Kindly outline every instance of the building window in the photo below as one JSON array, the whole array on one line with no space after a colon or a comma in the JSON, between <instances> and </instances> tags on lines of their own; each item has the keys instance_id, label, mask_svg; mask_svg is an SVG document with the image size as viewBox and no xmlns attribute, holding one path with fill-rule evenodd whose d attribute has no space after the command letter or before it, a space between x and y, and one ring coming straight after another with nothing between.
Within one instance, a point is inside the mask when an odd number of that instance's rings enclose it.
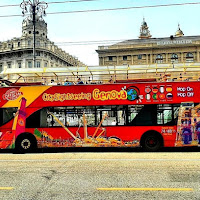
<instances>
[{"instance_id":1,"label":"building window","mask_svg":"<svg viewBox=\"0 0 200 200\"><path fill-rule=\"evenodd\" d=\"M21 44L19 43L21 42L18 42L18 46L19 48Z\"/></svg>"},{"instance_id":2,"label":"building window","mask_svg":"<svg viewBox=\"0 0 200 200\"><path fill-rule=\"evenodd\" d=\"M36 56L40 56L40 51L36 51Z\"/></svg>"},{"instance_id":3,"label":"building window","mask_svg":"<svg viewBox=\"0 0 200 200\"><path fill-rule=\"evenodd\" d=\"M157 54L156 57L156 63L163 63L163 56L161 54Z\"/></svg>"},{"instance_id":4,"label":"building window","mask_svg":"<svg viewBox=\"0 0 200 200\"><path fill-rule=\"evenodd\" d=\"M194 62L194 55L190 52L189 51L186 55L186 62Z\"/></svg>"},{"instance_id":5,"label":"building window","mask_svg":"<svg viewBox=\"0 0 200 200\"><path fill-rule=\"evenodd\" d=\"M36 46L40 46L40 41L36 41Z\"/></svg>"},{"instance_id":6,"label":"building window","mask_svg":"<svg viewBox=\"0 0 200 200\"><path fill-rule=\"evenodd\" d=\"M33 52L32 51L28 51L28 56L32 56L33 54Z\"/></svg>"},{"instance_id":7,"label":"building window","mask_svg":"<svg viewBox=\"0 0 200 200\"><path fill-rule=\"evenodd\" d=\"M0 72L4 71L3 70L3 64L1 62L0 67Z\"/></svg>"},{"instance_id":8,"label":"building window","mask_svg":"<svg viewBox=\"0 0 200 200\"><path fill-rule=\"evenodd\" d=\"M174 53L171 55L171 63L178 63L178 55Z\"/></svg>"},{"instance_id":9,"label":"building window","mask_svg":"<svg viewBox=\"0 0 200 200\"><path fill-rule=\"evenodd\" d=\"M123 56L123 60L127 60L127 56Z\"/></svg>"},{"instance_id":10,"label":"building window","mask_svg":"<svg viewBox=\"0 0 200 200\"><path fill-rule=\"evenodd\" d=\"M45 62L44 67L47 67L48 64Z\"/></svg>"},{"instance_id":11,"label":"building window","mask_svg":"<svg viewBox=\"0 0 200 200\"><path fill-rule=\"evenodd\" d=\"M138 59L142 59L142 55L140 55L142 54L138 55Z\"/></svg>"},{"instance_id":12,"label":"building window","mask_svg":"<svg viewBox=\"0 0 200 200\"><path fill-rule=\"evenodd\" d=\"M21 62L18 62L18 68L21 68L22 67Z\"/></svg>"},{"instance_id":13,"label":"building window","mask_svg":"<svg viewBox=\"0 0 200 200\"><path fill-rule=\"evenodd\" d=\"M113 56L108 56L108 60L110 61L113 61Z\"/></svg>"},{"instance_id":14,"label":"building window","mask_svg":"<svg viewBox=\"0 0 200 200\"><path fill-rule=\"evenodd\" d=\"M39 68L40 68L40 62L38 60L36 63L36 67Z\"/></svg>"},{"instance_id":15,"label":"building window","mask_svg":"<svg viewBox=\"0 0 200 200\"><path fill-rule=\"evenodd\" d=\"M11 68L11 63L9 63L11 62L7 63L8 68Z\"/></svg>"},{"instance_id":16,"label":"building window","mask_svg":"<svg viewBox=\"0 0 200 200\"><path fill-rule=\"evenodd\" d=\"M32 68L32 61L28 61L28 68Z\"/></svg>"},{"instance_id":17,"label":"building window","mask_svg":"<svg viewBox=\"0 0 200 200\"><path fill-rule=\"evenodd\" d=\"M28 40L28 46L31 46L31 40Z\"/></svg>"}]
</instances>

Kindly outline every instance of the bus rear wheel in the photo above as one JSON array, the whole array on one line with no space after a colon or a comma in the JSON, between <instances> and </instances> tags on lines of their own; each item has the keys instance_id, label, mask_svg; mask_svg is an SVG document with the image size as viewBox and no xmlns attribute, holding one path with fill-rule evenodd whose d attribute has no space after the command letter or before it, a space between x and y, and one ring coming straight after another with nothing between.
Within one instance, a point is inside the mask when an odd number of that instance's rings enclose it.
<instances>
[{"instance_id":1,"label":"bus rear wheel","mask_svg":"<svg viewBox=\"0 0 200 200\"><path fill-rule=\"evenodd\" d=\"M142 148L146 151L152 152L157 151L163 146L163 139L161 135L159 133L155 132L148 132L144 134L141 139L141 144Z\"/></svg>"},{"instance_id":2,"label":"bus rear wheel","mask_svg":"<svg viewBox=\"0 0 200 200\"><path fill-rule=\"evenodd\" d=\"M36 139L32 134L28 133L24 133L20 135L19 135L16 140L15 145L15 150L20 153L26 153L33 152L35 151L37 147L37 143Z\"/></svg>"}]
</instances>

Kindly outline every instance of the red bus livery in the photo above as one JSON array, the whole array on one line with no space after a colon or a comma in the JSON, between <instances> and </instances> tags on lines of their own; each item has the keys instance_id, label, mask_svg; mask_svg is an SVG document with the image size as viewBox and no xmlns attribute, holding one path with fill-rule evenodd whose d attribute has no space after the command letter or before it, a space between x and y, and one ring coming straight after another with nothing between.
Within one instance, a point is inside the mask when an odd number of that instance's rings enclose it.
<instances>
[{"instance_id":1,"label":"red bus livery","mask_svg":"<svg viewBox=\"0 0 200 200\"><path fill-rule=\"evenodd\" d=\"M51 86L26 86L4 87L0 88L0 149L14 148L22 152L29 152L36 148L55 147L141 147L148 151L157 151L160 147L191 146L198 146L200 142L200 108L199 104L200 98L200 82L146 82L142 83L130 83L91 85Z\"/></svg>"}]
</instances>

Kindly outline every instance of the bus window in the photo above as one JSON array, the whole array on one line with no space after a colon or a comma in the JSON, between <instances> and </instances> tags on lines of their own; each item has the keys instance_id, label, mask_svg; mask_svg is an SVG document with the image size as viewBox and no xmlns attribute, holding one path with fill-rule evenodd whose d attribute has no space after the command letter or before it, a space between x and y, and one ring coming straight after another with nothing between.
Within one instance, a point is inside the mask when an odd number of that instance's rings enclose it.
<instances>
[{"instance_id":1,"label":"bus window","mask_svg":"<svg viewBox=\"0 0 200 200\"><path fill-rule=\"evenodd\" d=\"M117 125L126 125L126 110L127 106L117 106Z\"/></svg>"},{"instance_id":2,"label":"bus window","mask_svg":"<svg viewBox=\"0 0 200 200\"><path fill-rule=\"evenodd\" d=\"M47 114L47 110L48 109L45 108L41 109L35 112L26 119L26 128L33 128L48 127L47 122L48 117Z\"/></svg>"},{"instance_id":3,"label":"bus window","mask_svg":"<svg viewBox=\"0 0 200 200\"><path fill-rule=\"evenodd\" d=\"M66 107L66 112L65 110L66 115L65 116L66 121L66 125L71 126L82 126L83 124L83 113L85 113L87 124L89 126L94 126L95 124L95 108L94 106L90 106L88 107Z\"/></svg>"},{"instance_id":4,"label":"bus window","mask_svg":"<svg viewBox=\"0 0 200 200\"><path fill-rule=\"evenodd\" d=\"M156 125L156 105L137 105L133 106L128 106L128 117L129 125L147 126L152 125Z\"/></svg>"},{"instance_id":5,"label":"bus window","mask_svg":"<svg viewBox=\"0 0 200 200\"><path fill-rule=\"evenodd\" d=\"M16 107L13 107L9 108L0 108L0 126L6 123L12 119L13 119L16 112L17 112L17 108Z\"/></svg>"},{"instance_id":6,"label":"bus window","mask_svg":"<svg viewBox=\"0 0 200 200\"><path fill-rule=\"evenodd\" d=\"M158 105L157 106L157 124L163 124L163 125L168 123L172 121L173 117L172 116L172 105L166 104L160 104Z\"/></svg>"},{"instance_id":7,"label":"bus window","mask_svg":"<svg viewBox=\"0 0 200 200\"><path fill-rule=\"evenodd\" d=\"M117 113L117 109L116 106L101 106L97 107L97 123L98 125L106 114L107 116L104 120L102 124L104 126L113 126L118 125Z\"/></svg>"},{"instance_id":8,"label":"bus window","mask_svg":"<svg viewBox=\"0 0 200 200\"><path fill-rule=\"evenodd\" d=\"M178 112L180 105L166 104L161 104L157 105L157 124L160 125L175 125L177 121L178 117Z\"/></svg>"},{"instance_id":9,"label":"bus window","mask_svg":"<svg viewBox=\"0 0 200 200\"><path fill-rule=\"evenodd\" d=\"M95 107L93 106L89 106L87 107L54 107L49 109L49 110L59 121L59 122L55 120L55 118L50 114L48 115L47 124L48 122L48 127L55 126L61 126L61 124L62 124L66 126L82 126L83 124L83 113L85 113L87 124L89 126L95 126L96 119L95 116Z\"/></svg>"},{"instance_id":10,"label":"bus window","mask_svg":"<svg viewBox=\"0 0 200 200\"><path fill-rule=\"evenodd\" d=\"M95 126L97 124L96 111L95 107L93 106L88 106L84 108L84 112L86 117L87 125L90 126Z\"/></svg>"},{"instance_id":11,"label":"bus window","mask_svg":"<svg viewBox=\"0 0 200 200\"><path fill-rule=\"evenodd\" d=\"M51 114L48 113L47 117L47 121L48 127L57 127L62 125L60 124L66 125L65 111L65 107L51 107L53 108L49 108L48 110ZM59 122L55 119L56 117L59 121Z\"/></svg>"},{"instance_id":12,"label":"bus window","mask_svg":"<svg viewBox=\"0 0 200 200\"><path fill-rule=\"evenodd\" d=\"M79 126L79 120L81 116L81 107L50 107L52 108L48 108L48 109L51 114L48 114L47 119L48 128L49 127L58 127L62 124L66 126ZM57 117L58 121L56 119Z\"/></svg>"}]
</instances>

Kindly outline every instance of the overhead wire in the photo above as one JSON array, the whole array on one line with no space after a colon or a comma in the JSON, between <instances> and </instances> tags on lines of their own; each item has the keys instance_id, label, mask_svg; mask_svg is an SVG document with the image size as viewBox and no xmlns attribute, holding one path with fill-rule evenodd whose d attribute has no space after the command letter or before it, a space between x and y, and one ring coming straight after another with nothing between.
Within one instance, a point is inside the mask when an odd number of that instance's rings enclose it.
<instances>
[{"instance_id":1,"label":"overhead wire","mask_svg":"<svg viewBox=\"0 0 200 200\"><path fill-rule=\"evenodd\" d=\"M74 13L97 12L111 11L122 10L136 9L149 8L166 7L177 6L194 5L199 5L200 3L200 2L190 2L188 3L182 3L166 4L155 5L139 6L126 7L116 8L111 8L101 9L85 10L66 11L58 12L52 12L46 13L47 15L50 14L50 15L53 14L70 14ZM0 17L15 17L22 16L24 15L1 15ZM81 0L84 1L95 1L93 0Z\"/></svg>"},{"instance_id":2,"label":"overhead wire","mask_svg":"<svg viewBox=\"0 0 200 200\"><path fill-rule=\"evenodd\" d=\"M67 1L63 1L51 2L45 2L48 4L55 4L70 3L76 3L87 2L98 1L102 1L100 0L71 0ZM0 9L2 7L18 7L21 5L19 4L12 4L10 5L0 5Z\"/></svg>"},{"instance_id":3,"label":"overhead wire","mask_svg":"<svg viewBox=\"0 0 200 200\"><path fill-rule=\"evenodd\" d=\"M189 3L183 3L167 4L154 5L142 6L138 6L128 7L116 8L100 9L88 10L84 10L70 11L56 12L46 13L49 14L66 14L77 13L92 12L96 12L109 11L124 10L135 9L150 8L163 7L178 6L191 5L195 5L200 4L200 2L191 2Z\"/></svg>"},{"instance_id":4,"label":"overhead wire","mask_svg":"<svg viewBox=\"0 0 200 200\"><path fill-rule=\"evenodd\" d=\"M54 2L49 2L46 4L56 4L69 3L74 3L87 2L98 1L102 1L100 0L77 0L79 1L75 0L68 0L70 1L66 1Z\"/></svg>"},{"instance_id":5,"label":"overhead wire","mask_svg":"<svg viewBox=\"0 0 200 200\"><path fill-rule=\"evenodd\" d=\"M102 40L88 41L84 41L68 42L54 42L55 45L60 46L76 46L74 45L81 46L98 45L106 45L115 44L119 42L121 42L125 40L127 40L127 39L120 39L118 40ZM41 43L36 45L38 46L35 48L41 48L39 47L44 48L42 47L49 48L46 46L52 45L51 43L47 42L39 42ZM20 44L20 47L25 48L30 48L30 45L26 45L26 44L24 45ZM14 48L16 47L12 47L12 43L13 44L12 40L9 41L9 46L8 48ZM2 46L4 42L8 42L7 41L2 41L1 44ZM128 41L129 40L131 39L128 39Z\"/></svg>"}]
</instances>

